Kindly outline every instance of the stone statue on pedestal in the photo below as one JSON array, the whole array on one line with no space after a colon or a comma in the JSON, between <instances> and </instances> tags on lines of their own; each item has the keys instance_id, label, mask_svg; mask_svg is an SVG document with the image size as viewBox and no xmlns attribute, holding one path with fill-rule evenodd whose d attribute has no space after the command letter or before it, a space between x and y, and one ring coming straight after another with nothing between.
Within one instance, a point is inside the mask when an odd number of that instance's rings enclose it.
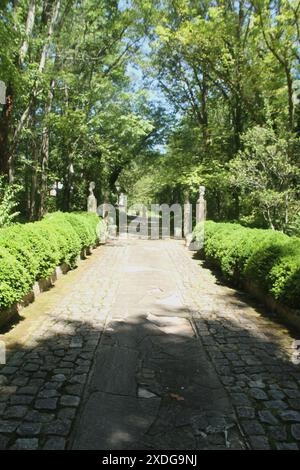
<instances>
[{"instance_id":1,"label":"stone statue on pedestal","mask_svg":"<svg viewBox=\"0 0 300 470\"><path fill-rule=\"evenodd\" d=\"M120 193L119 199L118 203L119 207L123 207L127 205L127 198L126 194L122 193Z\"/></svg>"},{"instance_id":2,"label":"stone statue on pedestal","mask_svg":"<svg viewBox=\"0 0 300 470\"><path fill-rule=\"evenodd\" d=\"M94 195L95 184L94 182L90 182L89 187L89 191L90 193L87 200L87 211L97 213L97 200L95 196Z\"/></svg>"},{"instance_id":3,"label":"stone statue on pedestal","mask_svg":"<svg viewBox=\"0 0 300 470\"><path fill-rule=\"evenodd\" d=\"M197 201L196 216L196 221L197 223L202 222L206 219L206 201L204 197L205 193L205 186L199 186L199 197Z\"/></svg>"}]
</instances>

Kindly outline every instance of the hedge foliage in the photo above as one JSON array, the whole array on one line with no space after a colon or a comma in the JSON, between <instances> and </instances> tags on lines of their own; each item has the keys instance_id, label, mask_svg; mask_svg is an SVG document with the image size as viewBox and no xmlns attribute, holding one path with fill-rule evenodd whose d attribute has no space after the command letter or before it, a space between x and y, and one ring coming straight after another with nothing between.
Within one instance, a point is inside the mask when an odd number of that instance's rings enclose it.
<instances>
[{"instance_id":1,"label":"hedge foliage","mask_svg":"<svg viewBox=\"0 0 300 470\"><path fill-rule=\"evenodd\" d=\"M226 223L217 223L208 220L205 224L205 238L203 252L205 259L221 270L224 277L238 284L248 280L253 282L267 293L283 304L293 308L300 309L300 239L296 237L290 237L280 232L270 230L246 228L238 224ZM199 232L196 226L194 233L196 239Z\"/></svg>"},{"instance_id":2,"label":"hedge foliage","mask_svg":"<svg viewBox=\"0 0 300 470\"><path fill-rule=\"evenodd\" d=\"M15 224L9 227L0 229L0 310L6 309L16 302L20 301L32 288L35 281L46 278L52 274L56 266L62 263L66 263L72 267L74 267L82 249L87 248L100 240L105 229L105 223L94 213L64 213L56 212L46 216L42 221L24 224Z\"/></svg>"}]
</instances>

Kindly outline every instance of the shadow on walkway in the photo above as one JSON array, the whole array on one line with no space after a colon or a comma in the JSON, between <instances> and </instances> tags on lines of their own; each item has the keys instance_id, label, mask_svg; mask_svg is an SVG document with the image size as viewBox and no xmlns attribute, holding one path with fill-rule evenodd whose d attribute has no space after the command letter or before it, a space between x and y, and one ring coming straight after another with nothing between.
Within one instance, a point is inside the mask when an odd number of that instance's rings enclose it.
<instances>
[{"instance_id":1,"label":"shadow on walkway","mask_svg":"<svg viewBox=\"0 0 300 470\"><path fill-rule=\"evenodd\" d=\"M0 370L0 448L35 449L166 449L179 450L243 448L298 448L300 416L300 367L291 363L291 337L273 322L263 318L235 290L208 282L199 287L200 307L191 311L182 299L178 300L176 288L178 280L185 280L187 296L195 288L180 270L181 265L189 274L192 267L184 252L173 248L178 260L178 273L174 271L167 255L163 258L161 248L147 243L140 250L134 249L135 257L132 262L132 252L125 247L126 260L121 249L115 260L125 259L118 269L111 265L111 277L107 276L107 286L111 286L111 280L117 271L122 281L113 297L119 300L108 307L112 320L107 324L99 317L101 309L93 311L97 296L92 301L71 290L66 299L72 303L71 311L55 316L55 309L50 315L50 327L24 345L12 343L8 364ZM94 264L87 273L86 280L94 279ZM75 320L78 304L81 318L89 317L90 321ZM92 288L98 292L98 283ZM108 257L112 251L107 248ZM76 295L80 298L73 302Z\"/></svg>"},{"instance_id":2,"label":"shadow on walkway","mask_svg":"<svg viewBox=\"0 0 300 470\"><path fill-rule=\"evenodd\" d=\"M68 334L54 334L29 349L14 344L15 352L1 372L9 381L1 389L1 443L14 447L17 438L31 438L31 445L61 447L65 442L71 445L70 432L75 440L74 448L119 449L186 449L243 447L230 400L238 407L253 409L251 420L255 434L244 431L250 441L256 436L267 436L272 445L276 444L273 425L259 422L257 410L270 410L278 422L283 434L287 433L286 441L291 439L289 424L279 417L283 410L292 408L293 402L300 393L296 382L300 380L299 366L295 366L276 341L242 327L237 322L219 319L205 323L195 317L199 335L211 357L219 376L227 388L228 398L197 338L191 336L185 309L166 309L162 316L140 314L135 317L110 323L98 344L102 331L91 327L89 323L67 321ZM83 391L93 358L93 371L84 395ZM277 399L271 394L282 389L283 397ZM250 393L260 389L263 396L255 398ZM80 414L74 427L79 401L81 402ZM74 336L82 338L82 343L72 343ZM258 443L265 440L259 437Z\"/></svg>"}]
</instances>

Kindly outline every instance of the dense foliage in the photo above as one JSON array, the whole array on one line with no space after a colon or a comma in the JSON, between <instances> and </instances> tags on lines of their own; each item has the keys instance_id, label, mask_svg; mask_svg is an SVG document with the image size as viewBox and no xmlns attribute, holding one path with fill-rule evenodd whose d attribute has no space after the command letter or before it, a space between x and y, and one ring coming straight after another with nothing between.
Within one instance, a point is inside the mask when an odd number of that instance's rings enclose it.
<instances>
[{"instance_id":1,"label":"dense foliage","mask_svg":"<svg viewBox=\"0 0 300 470\"><path fill-rule=\"evenodd\" d=\"M0 8L0 79L7 84L6 102L0 111L0 171L10 183L3 209L0 205L0 215L10 204L13 181L23 187L17 196L21 217L34 221L49 211L84 210L89 181L95 181L98 200L116 202L116 186L128 193L132 202L173 202L194 201L199 183L206 185L209 217L216 220L238 220L248 226L272 228L293 233L299 211L300 111L299 51L300 11L298 0L202 0L121 0L29 0L15 1L1 0Z\"/></svg>"},{"instance_id":2,"label":"dense foliage","mask_svg":"<svg viewBox=\"0 0 300 470\"><path fill-rule=\"evenodd\" d=\"M65 211L85 209L89 181L96 181L96 192L99 202L110 198L115 189L114 185L123 167L148 145L148 138L154 135L159 115L147 101L146 93L141 91L134 94L128 70L128 65L133 54L137 59L141 41L147 29L147 21L141 21L139 9L120 7L116 0L23 0L19 2L3 0L0 4L0 79L6 84L6 104L0 107L0 171L11 185L15 182L22 184L22 191L18 197L20 214L30 220L40 219L46 212L60 209Z\"/></svg>"},{"instance_id":3,"label":"dense foliage","mask_svg":"<svg viewBox=\"0 0 300 470\"><path fill-rule=\"evenodd\" d=\"M241 224L207 225L206 254L217 262L226 276L237 279L247 276L257 282L278 299L294 307L299 296L299 253L297 240L287 236L299 236L300 150L300 5L298 0L131 0L26 0L18 1L0 0L0 80L6 83L6 102L0 108L0 226L5 227L0 236L1 259L6 273L12 259L17 260L12 271L12 280L25 270L27 274L16 288L17 298L36 279L48 275L56 264L64 261L73 266L81 248L91 243L94 237L94 227L87 228L87 216L56 214L57 210L80 211L85 209L89 181L95 181L98 202L116 202L118 191L126 191L130 202L165 203L196 201L199 184L205 185L209 218L218 221L237 221ZM6 276L2 274L1 292L8 292ZM15 220L33 222L22 226L14 225ZM38 226L34 221L44 218Z\"/></svg>"},{"instance_id":4,"label":"dense foliage","mask_svg":"<svg viewBox=\"0 0 300 470\"><path fill-rule=\"evenodd\" d=\"M0 309L6 308L19 300L30 291L35 281L43 279L52 274L56 266L62 263L67 263L70 267L74 267L82 249L95 244L105 229L105 224L96 214L84 213L63 214L58 212L50 215L39 222L24 224L15 224L10 227L0 229Z\"/></svg>"},{"instance_id":5,"label":"dense foliage","mask_svg":"<svg viewBox=\"0 0 300 470\"><path fill-rule=\"evenodd\" d=\"M182 202L188 198L193 202L198 185L205 185L207 189L208 211L209 217L215 220L240 220L244 225L269 228L293 232L294 220L299 209L300 117L299 97L300 93L299 69L300 61L299 49L300 11L298 0L240 0L233 2L229 0L210 1L176 0L162 0L152 18L153 27L149 33L151 49L150 58L145 59L147 74L156 80L167 101L173 115L173 124L169 129L164 153L146 161L133 169L137 178L128 177L128 187L136 199Z\"/></svg>"},{"instance_id":6,"label":"dense foliage","mask_svg":"<svg viewBox=\"0 0 300 470\"><path fill-rule=\"evenodd\" d=\"M295 237L290 237L282 233L271 230L246 228L238 224L220 223L209 221L205 225L205 239L203 251L206 260L221 270L224 277L238 284L245 280L249 280L271 295L280 302L292 308L299 308L300 302L300 240ZM194 233L197 239L197 226Z\"/></svg>"}]
</instances>

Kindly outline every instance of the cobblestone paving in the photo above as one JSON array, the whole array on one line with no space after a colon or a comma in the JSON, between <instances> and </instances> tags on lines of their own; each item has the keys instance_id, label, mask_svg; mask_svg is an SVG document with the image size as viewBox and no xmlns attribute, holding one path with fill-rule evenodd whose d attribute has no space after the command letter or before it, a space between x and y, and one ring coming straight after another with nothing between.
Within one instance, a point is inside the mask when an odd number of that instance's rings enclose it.
<instances>
[{"instance_id":1,"label":"cobblestone paving","mask_svg":"<svg viewBox=\"0 0 300 470\"><path fill-rule=\"evenodd\" d=\"M101 247L96 250L91 258L85 262L87 266L81 266L82 272L79 282L67 289L67 294L44 316L33 323L26 337L8 355L7 363L0 371L0 449L64 449L74 421L97 346L106 321L109 316L109 307L114 296L114 289L117 283L116 274L116 264L121 247L103 251ZM5 333L0 338L5 341ZM60 290L59 282L55 289Z\"/></svg>"},{"instance_id":2,"label":"cobblestone paving","mask_svg":"<svg viewBox=\"0 0 300 470\"><path fill-rule=\"evenodd\" d=\"M216 412L223 406L226 417L230 416L228 429L234 425L239 431L232 436L231 448L276 449L298 449L300 442L300 366L292 364L293 340L298 337L251 306L247 296L220 284L210 271L177 241L154 241L141 240L117 243L99 248L80 270L76 282L59 295L60 283L55 288L59 301L45 309L45 315L30 323L24 320L22 341L10 348L7 364L0 369L0 449L64 449L85 432L84 417L91 393L106 403L107 409L111 414L105 424L112 427L119 419L124 425L137 426L130 421L137 407L140 413L138 425L146 428L144 436L136 439L128 448L157 448L157 441L164 448L227 448L227 436L208 436L209 430L220 425L220 417L211 407L201 414L201 407L206 410L206 402L216 398ZM169 288L174 289L183 301L168 307L163 301ZM166 398L165 389L179 384L180 380L188 380L188 386ZM135 266L149 266L139 273L125 267L136 250ZM130 284L131 275L150 280L147 291L142 290L142 283ZM204 391L203 382L206 368L211 387ZM139 293L142 300L128 311L132 301ZM121 284L123 296L121 302L116 302ZM153 306L153 298L157 304L157 311L147 309ZM142 433L139 427L135 431L137 436ZM159 287L162 278L166 285ZM156 259L161 261L159 271ZM0 339L6 341L5 332ZM105 417L98 415L97 422ZM193 331L197 333L197 345ZM110 355L114 351L113 362Z\"/></svg>"},{"instance_id":3,"label":"cobblestone paving","mask_svg":"<svg viewBox=\"0 0 300 470\"><path fill-rule=\"evenodd\" d=\"M297 357L294 340L299 339L299 333L292 333L269 316L249 304L249 297L243 293L220 284L210 270L203 268L203 262L192 260L193 254L189 251L189 261L185 253L170 245L169 252L181 274L185 295L193 305L193 318L198 334L208 353L220 378L231 398L244 435L250 448L259 449L298 450L300 442L300 366L295 364L292 359Z\"/></svg>"}]
</instances>

